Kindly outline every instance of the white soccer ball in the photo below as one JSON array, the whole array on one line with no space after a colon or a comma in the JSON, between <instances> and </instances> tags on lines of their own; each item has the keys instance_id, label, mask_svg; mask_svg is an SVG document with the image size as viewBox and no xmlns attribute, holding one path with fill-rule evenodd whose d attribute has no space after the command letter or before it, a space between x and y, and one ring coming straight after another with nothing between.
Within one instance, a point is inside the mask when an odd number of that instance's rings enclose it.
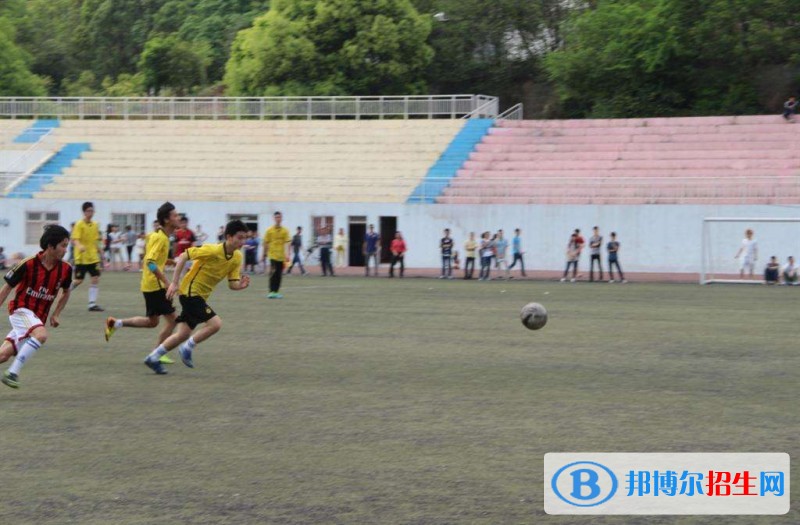
<instances>
[{"instance_id":1,"label":"white soccer ball","mask_svg":"<svg viewBox=\"0 0 800 525\"><path fill-rule=\"evenodd\" d=\"M520 314L523 325L532 330L537 330L542 328L546 325L548 318L548 313L544 306L538 303L532 302L523 307Z\"/></svg>"}]
</instances>

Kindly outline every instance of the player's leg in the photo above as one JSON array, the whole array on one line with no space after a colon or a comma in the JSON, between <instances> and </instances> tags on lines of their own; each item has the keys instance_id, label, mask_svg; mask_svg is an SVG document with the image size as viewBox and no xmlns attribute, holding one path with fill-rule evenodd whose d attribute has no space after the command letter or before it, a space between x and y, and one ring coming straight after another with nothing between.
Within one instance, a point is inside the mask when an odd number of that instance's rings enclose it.
<instances>
[{"instance_id":1,"label":"player's leg","mask_svg":"<svg viewBox=\"0 0 800 525\"><path fill-rule=\"evenodd\" d=\"M6 362L12 357L16 354L16 349L13 341L9 338L4 340L0 346L0 363Z\"/></svg>"},{"instance_id":2,"label":"player's leg","mask_svg":"<svg viewBox=\"0 0 800 525\"><path fill-rule=\"evenodd\" d=\"M191 337L193 328L197 325L193 322L179 322L177 325L177 330L154 349L144 360L144 364L160 375L167 374L160 359L168 354L167 353L181 344Z\"/></svg>"},{"instance_id":3,"label":"player's leg","mask_svg":"<svg viewBox=\"0 0 800 525\"><path fill-rule=\"evenodd\" d=\"M159 345L163 343L173 332L176 326L176 322L177 314L173 312L173 313L167 315L163 315L164 321L165 321L160 331L159 330L158 341L157 339Z\"/></svg>"},{"instance_id":4,"label":"player's leg","mask_svg":"<svg viewBox=\"0 0 800 525\"><path fill-rule=\"evenodd\" d=\"M29 336L23 341L18 341L21 343L15 358L8 370L3 374L2 383L12 388L19 388L19 375L26 362L46 343L48 335L44 326L40 324L39 326L30 331Z\"/></svg>"},{"instance_id":5,"label":"player's leg","mask_svg":"<svg viewBox=\"0 0 800 525\"><path fill-rule=\"evenodd\" d=\"M97 300L99 292L99 283L100 275L99 264L95 264L93 268L89 269L90 278L90 285L88 295L89 311L96 311L101 312L105 310L101 306L97 304Z\"/></svg>"}]
</instances>

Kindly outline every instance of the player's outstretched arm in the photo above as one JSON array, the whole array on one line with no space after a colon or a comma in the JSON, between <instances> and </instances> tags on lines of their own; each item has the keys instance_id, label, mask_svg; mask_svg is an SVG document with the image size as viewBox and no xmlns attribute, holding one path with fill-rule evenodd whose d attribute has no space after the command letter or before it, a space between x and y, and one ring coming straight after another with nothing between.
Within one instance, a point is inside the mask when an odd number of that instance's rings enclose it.
<instances>
[{"instance_id":1,"label":"player's outstretched arm","mask_svg":"<svg viewBox=\"0 0 800 525\"><path fill-rule=\"evenodd\" d=\"M232 280L228 282L229 289L236 291L243 290L247 288L250 283L250 279L248 275L244 275L238 280Z\"/></svg>"},{"instance_id":2,"label":"player's outstretched arm","mask_svg":"<svg viewBox=\"0 0 800 525\"><path fill-rule=\"evenodd\" d=\"M50 325L53 327L58 327L60 324L60 315L69 300L71 293L70 289L62 289L61 293L59 297L53 314L50 319Z\"/></svg>"},{"instance_id":3,"label":"player's outstretched arm","mask_svg":"<svg viewBox=\"0 0 800 525\"><path fill-rule=\"evenodd\" d=\"M176 261L175 269L173 275L172 281L169 286L167 292L167 298L172 301L178 289L178 282L188 259L187 252L183 252Z\"/></svg>"},{"instance_id":4,"label":"player's outstretched arm","mask_svg":"<svg viewBox=\"0 0 800 525\"><path fill-rule=\"evenodd\" d=\"M2 288L0 288L0 306L2 306L11 292L12 288L6 283L5 282Z\"/></svg>"}]
</instances>

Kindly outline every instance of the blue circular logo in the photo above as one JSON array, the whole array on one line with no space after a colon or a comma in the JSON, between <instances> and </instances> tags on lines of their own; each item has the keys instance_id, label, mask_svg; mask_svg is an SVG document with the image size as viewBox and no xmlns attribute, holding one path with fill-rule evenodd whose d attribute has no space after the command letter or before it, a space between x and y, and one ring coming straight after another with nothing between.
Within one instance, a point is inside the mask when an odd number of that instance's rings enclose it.
<instances>
[{"instance_id":1,"label":"blue circular logo","mask_svg":"<svg viewBox=\"0 0 800 525\"><path fill-rule=\"evenodd\" d=\"M613 497L617 490L618 486L617 478L609 468L599 463L588 461L580 461L571 463L560 468L553 476L551 484L553 491L559 499L571 505L579 507L592 507L603 504Z\"/></svg>"}]
</instances>

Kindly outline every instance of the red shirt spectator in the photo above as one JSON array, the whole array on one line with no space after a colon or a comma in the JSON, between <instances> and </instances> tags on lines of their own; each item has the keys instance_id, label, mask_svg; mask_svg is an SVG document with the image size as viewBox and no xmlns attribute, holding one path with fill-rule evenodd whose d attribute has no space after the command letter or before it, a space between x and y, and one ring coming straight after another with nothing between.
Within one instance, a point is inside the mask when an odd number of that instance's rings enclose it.
<instances>
[{"instance_id":1,"label":"red shirt spectator","mask_svg":"<svg viewBox=\"0 0 800 525\"><path fill-rule=\"evenodd\" d=\"M183 220L179 229L175 230L176 245L175 246L174 257L177 258L186 250L194 245L196 238L193 232L187 227L185 222Z\"/></svg>"},{"instance_id":2,"label":"red shirt spectator","mask_svg":"<svg viewBox=\"0 0 800 525\"><path fill-rule=\"evenodd\" d=\"M395 238L397 239L392 240L390 247L390 250L394 253L399 255L403 255L406 251L406 244L404 240Z\"/></svg>"}]
</instances>

